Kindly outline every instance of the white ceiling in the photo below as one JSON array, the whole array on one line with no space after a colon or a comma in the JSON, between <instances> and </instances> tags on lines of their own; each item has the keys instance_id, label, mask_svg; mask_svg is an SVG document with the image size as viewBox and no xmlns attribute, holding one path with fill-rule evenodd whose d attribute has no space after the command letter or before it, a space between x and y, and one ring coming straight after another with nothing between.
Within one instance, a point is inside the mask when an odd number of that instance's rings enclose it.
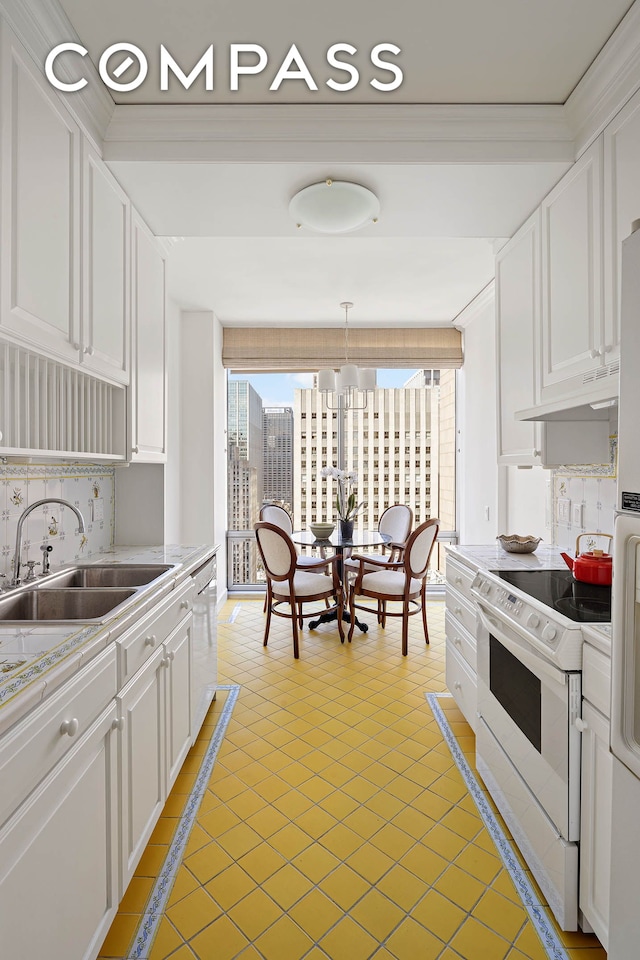
<instances>
[{"instance_id":1,"label":"white ceiling","mask_svg":"<svg viewBox=\"0 0 640 960\"><path fill-rule=\"evenodd\" d=\"M519 162L403 163L332 164L273 161L251 163L162 161L145 145L144 159L110 159L110 167L156 234L178 239L169 251L169 294L183 307L213 310L224 324L341 324L340 300L353 300L352 324L441 324L450 322L493 276L493 250L521 224L568 167L567 159L552 151L546 159L524 153ZM120 104L166 103L179 103L236 104L297 102L312 107L318 103L451 104L561 104L566 100L631 5L630 0L483 0L451 0L447 3L375 0L314 6L286 0L265 3L200 0L60 0L77 33L96 63L106 46L119 40L137 44L149 55L150 75L137 91L115 97ZM288 216L288 201L299 188L328 177L357 181L374 190L381 202L380 222L348 236L325 237L297 229ZM346 40L365 52L382 39L399 44L405 81L393 94L378 94L368 84L372 72L362 60L362 82L348 94L334 94L326 85L325 51L331 43ZM216 50L215 91L171 89L160 94L156 68L159 43L165 44L187 73L210 42ZM228 91L226 58L229 42L259 42L271 56L264 77L245 77L237 94ZM286 82L277 93L268 93L268 84L291 42L297 43L321 88L313 94L299 81Z\"/></svg>"}]
</instances>

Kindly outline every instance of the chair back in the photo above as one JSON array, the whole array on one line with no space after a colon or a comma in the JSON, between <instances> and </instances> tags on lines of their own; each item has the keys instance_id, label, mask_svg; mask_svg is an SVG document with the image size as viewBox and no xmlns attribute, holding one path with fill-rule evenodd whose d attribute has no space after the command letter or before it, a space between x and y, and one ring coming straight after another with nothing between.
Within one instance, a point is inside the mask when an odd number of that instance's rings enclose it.
<instances>
[{"instance_id":1,"label":"chair back","mask_svg":"<svg viewBox=\"0 0 640 960\"><path fill-rule=\"evenodd\" d=\"M281 581L293 578L297 557L295 547L287 532L277 525L269 522L261 521L255 525L257 544L266 574L272 580Z\"/></svg>"},{"instance_id":2,"label":"chair back","mask_svg":"<svg viewBox=\"0 0 640 960\"><path fill-rule=\"evenodd\" d=\"M274 503L262 504L260 511L260 521L262 521L273 524L279 527L289 534L293 533L293 525L291 517L287 511L279 505Z\"/></svg>"},{"instance_id":3,"label":"chair back","mask_svg":"<svg viewBox=\"0 0 640 960\"><path fill-rule=\"evenodd\" d=\"M413 519L413 513L410 507L404 504L398 504L390 505L380 516L378 528L380 533L389 535L392 543L404 543L409 535Z\"/></svg>"},{"instance_id":4,"label":"chair back","mask_svg":"<svg viewBox=\"0 0 640 960\"><path fill-rule=\"evenodd\" d=\"M431 554L439 529L439 519L432 518L416 528L410 536L406 545L404 558L405 568L409 576L415 579L423 579L426 574Z\"/></svg>"}]
</instances>

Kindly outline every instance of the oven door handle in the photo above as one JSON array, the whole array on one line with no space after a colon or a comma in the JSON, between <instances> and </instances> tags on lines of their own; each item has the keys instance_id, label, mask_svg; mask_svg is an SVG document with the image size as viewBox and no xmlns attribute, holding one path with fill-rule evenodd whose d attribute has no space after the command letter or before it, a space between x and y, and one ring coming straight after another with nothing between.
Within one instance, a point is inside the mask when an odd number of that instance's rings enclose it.
<instances>
[{"instance_id":1,"label":"oven door handle","mask_svg":"<svg viewBox=\"0 0 640 960\"><path fill-rule=\"evenodd\" d=\"M498 641L533 673L540 678L544 675L559 684L564 686L568 682L566 673L552 664L534 649L524 645L527 642L525 638L520 642L511 638L501 626L500 622L486 606L481 601L476 600L482 621L487 630L494 635Z\"/></svg>"}]
</instances>

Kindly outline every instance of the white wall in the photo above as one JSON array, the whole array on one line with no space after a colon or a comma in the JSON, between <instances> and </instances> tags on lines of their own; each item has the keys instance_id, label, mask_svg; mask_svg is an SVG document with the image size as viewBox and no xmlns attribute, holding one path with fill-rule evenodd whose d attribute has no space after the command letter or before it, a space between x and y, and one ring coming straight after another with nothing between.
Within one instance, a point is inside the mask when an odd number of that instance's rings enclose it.
<instances>
[{"instance_id":1,"label":"white wall","mask_svg":"<svg viewBox=\"0 0 640 960\"><path fill-rule=\"evenodd\" d=\"M504 468L504 482L501 481L501 498L500 533L539 536L548 544L552 542L552 535L550 509L551 504L550 471L537 467L526 469L511 466Z\"/></svg>"},{"instance_id":2,"label":"white wall","mask_svg":"<svg viewBox=\"0 0 640 960\"><path fill-rule=\"evenodd\" d=\"M182 401L181 378L181 315L179 306L168 297L167 304L167 348L168 382L167 447L169 452L165 469L165 538L168 543L182 543L181 518L181 421Z\"/></svg>"},{"instance_id":3,"label":"white wall","mask_svg":"<svg viewBox=\"0 0 640 960\"><path fill-rule=\"evenodd\" d=\"M495 306L493 297L488 297L483 305L474 309L472 304L469 309L473 319L467 321L464 316L459 318L464 324L464 364L458 375L457 405L459 534L461 544L488 544L493 542L498 532L498 484L496 416Z\"/></svg>"},{"instance_id":4,"label":"white wall","mask_svg":"<svg viewBox=\"0 0 640 960\"><path fill-rule=\"evenodd\" d=\"M218 543L221 548L218 555L219 595L226 584L226 481L226 375L222 365L222 327L211 311L182 311L180 318L180 390L181 398L179 459L180 541L184 543ZM176 470L175 460L170 469ZM170 457L175 459L175 449Z\"/></svg>"}]
</instances>

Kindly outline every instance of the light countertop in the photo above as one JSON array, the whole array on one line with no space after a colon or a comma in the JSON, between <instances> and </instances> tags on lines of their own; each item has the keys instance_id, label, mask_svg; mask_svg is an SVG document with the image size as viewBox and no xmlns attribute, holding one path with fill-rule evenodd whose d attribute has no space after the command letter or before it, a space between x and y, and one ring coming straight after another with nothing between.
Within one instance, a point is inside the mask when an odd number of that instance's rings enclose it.
<instances>
[{"instance_id":1,"label":"light countertop","mask_svg":"<svg viewBox=\"0 0 640 960\"><path fill-rule=\"evenodd\" d=\"M566 569L566 565L560 554L560 548L556 546L548 546L540 544L534 553L508 553L498 543L487 545L452 545L447 547L447 551L456 556L464 563L477 569L493 570L544 569Z\"/></svg>"},{"instance_id":2,"label":"light countertop","mask_svg":"<svg viewBox=\"0 0 640 960\"><path fill-rule=\"evenodd\" d=\"M191 574L215 554L218 548L211 545L162 545L158 546L116 546L83 559L82 563L150 563L174 565L173 574L163 579L157 590L141 591L138 601L128 606L115 617L102 623L56 622L0 624L0 734L87 662L133 622L174 589L178 581Z\"/></svg>"}]
</instances>

